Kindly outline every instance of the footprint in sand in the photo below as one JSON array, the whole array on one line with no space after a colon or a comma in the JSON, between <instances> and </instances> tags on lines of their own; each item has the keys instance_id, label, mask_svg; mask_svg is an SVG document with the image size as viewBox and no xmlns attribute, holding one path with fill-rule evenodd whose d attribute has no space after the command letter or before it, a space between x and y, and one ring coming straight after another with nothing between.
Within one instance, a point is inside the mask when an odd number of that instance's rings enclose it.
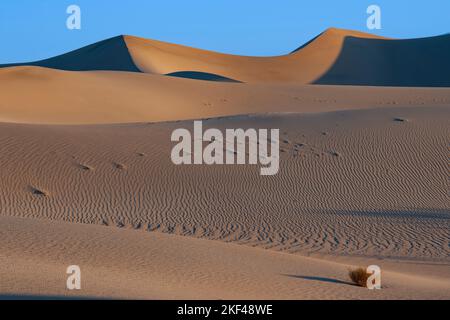
<instances>
[{"instance_id":1,"label":"footprint in sand","mask_svg":"<svg viewBox=\"0 0 450 320\"><path fill-rule=\"evenodd\" d=\"M329 151L328 153L334 157L340 157L340 154L337 152L333 150Z\"/></svg>"},{"instance_id":2,"label":"footprint in sand","mask_svg":"<svg viewBox=\"0 0 450 320\"><path fill-rule=\"evenodd\" d=\"M121 228L125 228L125 226L126 226L124 222L120 221L119 221L117 222L116 223L116 227Z\"/></svg>"},{"instance_id":3,"label":"footprint in sand","mask_svg":"<svg viewBox=\"0 0 450 320\"><path fill-rule=\"evenodd\" d=\"M94 170L94 168L84 164L77 164L78 168L84 171L90 171Z\"/></svg>"},{"instance_id":4,"label":"footprint in sand","mask_svg":"<svg viewBox=\"0 0 450 320\"><path fill-rule=\"evenodd\" d=\"M136 222L138 223L133 223L132 226L133 229L135 230L139 230L143 227L142 226L141 222Z\"/></svg>"},{"instance_id":5,"label":"footprint in sand","mask_svg":"<svg viewBox=\"0 0 450 320\"><path fill-rule=\"evenodd\" d=\"M122 170L126 170L128 168L124 165L119 163L114 162L113 165L116 169Z\"/></svg>"},{"instance_id":6,"label":"footprint in sand","mask_svg":"<svg viewBox=\"0 0 450 320\"><path fill-rule=\"evenodd\" d=\"M49 193L41 189L31 186L29 186L29 189L33 195L45 197L49 195Z\"/></svg>"}]
</instances>

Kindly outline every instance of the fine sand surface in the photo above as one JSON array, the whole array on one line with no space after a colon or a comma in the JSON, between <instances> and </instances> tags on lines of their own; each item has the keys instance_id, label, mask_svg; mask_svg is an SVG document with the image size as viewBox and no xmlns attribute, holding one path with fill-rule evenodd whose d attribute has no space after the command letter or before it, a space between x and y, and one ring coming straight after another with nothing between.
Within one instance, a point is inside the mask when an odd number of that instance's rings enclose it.
<instances>
[{"instance_id":1,"label":"fine sand surface","mask_svg":"<svg viewBox=\"0 0 450 320\"><path fill-rule=\"evenodd\" d=\"M85 124L171 121L207 118L221 116L275 112L320 112L351 109L423 106L450 106L450 88L416 88L308 85L294 84L245 84L195 80L140 73L108 71L86 72L74 72L26 66L0 69L0 121L7 122L57 124Z\"/></svg>"},{"instance_id":2,"label":"fine sand surface","mask_svg":"<svg viewBox=\"0 0 450 320\"><path fill-rule=\"evenodd\" d=\"M175 143L170 142L171 132L177 128L192 128L192 121L170 123L113 125L69 126L0 124L1 163L0 180L0 214L152 230L226 241L230 241L291 252L343 254L448 260L449 203L447 190L449 121L450 109L445 107L345 111L309 115L287 114L263 115L213 119L204 122L204 128L280 128L280 170L276 176L260 176L259 165L229 165L225 166L187 165L175 166L169 156Z\"/></svg>"},{"instance_id":3,"label":"fine sand surface","mask_svg":"<svg viewBox=\"0 0 450 320\"><path fill-rule=\"evenodd\" d=\"M146 124L71 126L1 124L0 129L2 151L0 158L1 215L5 219L0 230L4 249L1 254L2 292L6 295L64 295L64 266L70 264L86 265L86 289L75 293L80 296L173 298L449 298L449 238L450 218L447 188L447 164L450 109L445 107L401 108L344 111L310 115L278 114L214 119L204 122L207 127L278 127L282 133L280 170L277 176L261 177L257 166L174 166L170 159L170 134L175 127L192 127L192 122ZM386 271L386 288L376 295L344 283L348 265L367 265L374 261ZM190 240L190 237L235 243L227 244L204 240ZM89 227L74 223L103 225L103 228ZM307 254L323 260L310 260ZM8 219L8 215L24 219Z\"/></svg>"},{"instance_id":4,"label":"fine sand surface","mask_svg":"<svg viewBox=\"0 0 450 320\"><path fill-rule=\"evenodd\" d=\"M448 157L450 129L450 88L437 88L448 84L448 59L441 59L441 52L448 52L448 36L408 40L394 40L332 28L292 53L281 57L243 57L226 55L127 36L113 38L67 54L35 63L0 68L0 299L23 297L246 299L450 299L450 213ZM171 133L178 128L193 130L193 119L203 119L203 128L276 128L280 130L280 169L276 176L260 176L260 165L177 165L171 162ZM373 263L381 266L383 289L375 292L351 285L347 275L349 266L366 266ZM69 292L65 289L67 265L80 265L82 272L82 291ZM356 56L359 49L376 62L361 73L363 61ZM407 49L407 59L397 59ZM420 58L421 66L410 67Z\"/></svg>"},{"instance_id":5,"label":"fine sand surface","mask_svg":"<svg viewBox=\"0 0 450 320\"><path fill-rule=\"evenodd\" d=\"M0 240L4 248L0 255L1 298L16 299L25 296L30 299L56 297L167 299L330 299L418 299L425 298L448 299L448 289L450 285L448 265L396 262L372 261L383 266L383 289L374 291L355 286L348 282L347 273L350 266L358 261L347 260L343 262L326 261L251 247L166 234L42 220L0 217ZM67 265L80 265L82 288L78 291L69 291L65 289ZM429 272L430 268L440 271L438 277Z\"/></svg>"}]
</instances>

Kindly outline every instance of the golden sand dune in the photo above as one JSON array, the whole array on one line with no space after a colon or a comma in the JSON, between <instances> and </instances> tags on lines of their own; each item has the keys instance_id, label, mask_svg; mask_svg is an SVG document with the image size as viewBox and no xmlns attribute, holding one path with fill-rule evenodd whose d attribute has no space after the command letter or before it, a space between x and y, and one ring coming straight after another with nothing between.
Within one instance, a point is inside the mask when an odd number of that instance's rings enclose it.
<instances>
[{"instance_id":1,"label":"golden sand dune","mask_svg":"<svg viewBox=\"0 0 450 320\"><path fill-rule=\"evenodd\" d=\"M394 40L346 30L330 29L288 55L273 57L248 57L228 55L128 36L109 39L57 57L29 64L0 66L0 279L0 297L81 295L87 297L185 298L449 298L449 256L450 202L448 194L448 138L450 134L450 88L423 88L450 86L449 36L407 40ZM204 128L280 128L280 170L275 176L260 176L259 165L218 166L175 166L170 159L172 131L178 128L192 129L192 119L203 119ZM347 284L347 266L380 264L385 282L382 291L372 292ZM64 287L67 265L79 264L83 271L83 291L68 294Z\"/></svg>"},{"instance_id":2,"label":"golden sand dune","mask_svg":"<svg viewBox=\"0 0 450 320\"><path fill-rule=\"evenodd\" d=\"M256 57L229 55L212 52L134 37L126 36L124 38L134 63L142 72L174 75L183 77L202 79L214 79L214 75L237 81L249 83L265 83L290 82L303 84L312 83L332 66L342 48L345 37L350 36L357 36L371 38L376 37L368 34L335 29L329 29L317 37L302 48L297 50L290 54L274 57Z\"/></svg>"},{"instance_id":3,"label":"golden sand dune","mask_svg":"<svg viewBox=\"0 0 450 320\"><path fill-rule=\"evenodd\" d=\"M338 263L237 245L178 236L96 226L31 219L0 217L0 239L2 246L0 253L0 298L17 298L24 295L30 298L63 297L162 299L306 299L424 299L429 298L448 299L449 277L449 267L444 265L382 261L384 289L371 291L350 284L346 273L351 265L359 265L359 260L347 259ZM77 264L81 270L81 290L69 291L65 289L67 266ZM439 270L435 274L429 270Z\"/></svg>"},{"instance_id":4,"label":"golden sand dune","mask_svg":"<svg viewBox=\"0 0 450 320\"><path fill-rule=\"evenodd\" d=\"M84 124L107 123L145 122L208 118L220 116L274 112L319 112L350 109L421 106L450 106L450 88L399 88L344 86L321 86L290 84L258 84L224 83L167 77L159 75L127 72L72 72L36 67L13 67L0 70L0 121L8 122L59 124Z\"/></svg>"},{"instance_id":5,"label":"golden sand dune","mask_svg":"<svg viewBox=\"0 0 450 320\"><path fill-rule=\"evenodd\" d=\"M120 36L99 42L63 55L41 61L23 64L66 70L79 71L106 70L140 72L206 80L254 83L282 83L347 85L394 86L441 86L450 87L450 63L448 57L450 50L450 35L419 39L401 40L387 39L364 33L330 28L303 46L289 54L275 57L251 57L224 54L129 36Z\"/></svg>"}]
</instances>

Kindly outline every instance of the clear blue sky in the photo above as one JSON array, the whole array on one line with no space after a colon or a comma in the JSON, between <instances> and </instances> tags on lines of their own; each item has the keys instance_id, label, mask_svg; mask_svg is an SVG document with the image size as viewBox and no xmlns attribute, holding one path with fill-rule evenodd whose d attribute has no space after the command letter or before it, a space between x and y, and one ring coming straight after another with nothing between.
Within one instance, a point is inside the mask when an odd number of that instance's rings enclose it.
<instances>
[{"instance_id":1,"label":"clear blue sky","mask_svg":"<svg viewBox=\"0 0 450 320\"><path fill-rule=\"evenodd\" d=\"M129 34L228 53L259 56L284 54L291 51L329 27L335 27L372 32L366 28L366 9L371 4L378 4L382 10L382 30L375 30L377 34L393 37L408 38L431 36L450 32L450 0L317 0L313 1L293 0L183 0L176 1L137 0L0 0L0 63L19 62L41 59L60 54L79 47L120 34ZM71 30L66 29L66 8L72 4L80 5L82 12L82 30Z\"/></svg>"}]
</instances>

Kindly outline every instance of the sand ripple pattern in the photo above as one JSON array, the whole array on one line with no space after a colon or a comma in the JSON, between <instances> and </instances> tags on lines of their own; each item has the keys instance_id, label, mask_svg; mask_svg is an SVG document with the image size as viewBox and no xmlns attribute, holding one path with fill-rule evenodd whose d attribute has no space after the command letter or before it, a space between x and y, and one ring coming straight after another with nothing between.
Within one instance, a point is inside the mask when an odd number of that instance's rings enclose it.
<instances>
[{"instance_id":1,"label":"sand ripple pattern","mask_svg":"<svg viewBox=\"0 0 450 320\"><path fill-rule=\"evenodd\" d=\"M0 124L0 215L29 217L169 233L232 242L295 253L312 254L318 253L440 260L449 260L450 203L448 166L450 127L450 109L446 107L423 107L343 111L319 114L270 114L205 120L204 127L231 128L280 128L281 150L280 170L277 176L264 177L259 175L259 167L242 165L228 166L174 166L170 159L170 135L173 129L181 127L192 128L191 121L151 124L72 126L57 126Z\"/></svg>"}]
</instances>

